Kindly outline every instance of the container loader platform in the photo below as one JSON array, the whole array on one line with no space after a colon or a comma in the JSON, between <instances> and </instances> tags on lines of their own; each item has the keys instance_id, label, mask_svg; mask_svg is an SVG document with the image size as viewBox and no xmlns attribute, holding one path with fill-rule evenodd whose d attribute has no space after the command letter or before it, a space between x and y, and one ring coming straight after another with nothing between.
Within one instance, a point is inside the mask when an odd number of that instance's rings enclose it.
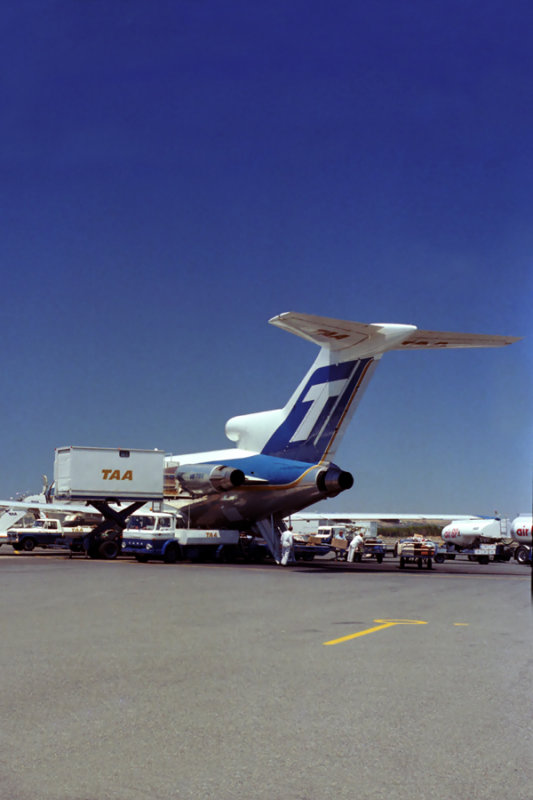
<instances>
[{"instance_id":1,"label":"container loader platform","mask_svg":"<svg viewBox=\"0 0 533 800\"><path fill-rule=\"evenodd\" d=\"M55 496L58 500L75 503L84 502L95 509L104 519L89 531L77 535L73 532L69 544L71 551L83 551L91 558L115 559L121 550L122 533L130 516L148 502L163 502L164 451L69 446L56 449L54 464Z\"/></svg>"}]
</instances>

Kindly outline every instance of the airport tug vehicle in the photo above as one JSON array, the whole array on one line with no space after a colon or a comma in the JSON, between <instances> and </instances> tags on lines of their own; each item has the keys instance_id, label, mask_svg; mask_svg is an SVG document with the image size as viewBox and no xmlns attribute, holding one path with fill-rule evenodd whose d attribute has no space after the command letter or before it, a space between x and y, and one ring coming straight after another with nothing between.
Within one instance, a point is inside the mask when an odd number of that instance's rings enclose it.
<instances>
[{"instance_id":1,"label":"airport tug vehicle","mask_svg":"<svg viewBox=\"0 0 533 800\"><path fill-rule=\"evenodd\" d=\"M425 566L428 569L432 569L434 556L437 549L435 543L420 534L415 534L414 536L399 540L395 547L395 555L399 556L399 568L402 569L408 564L416 564L419 570Z\"/></svg>"}]
</instances>

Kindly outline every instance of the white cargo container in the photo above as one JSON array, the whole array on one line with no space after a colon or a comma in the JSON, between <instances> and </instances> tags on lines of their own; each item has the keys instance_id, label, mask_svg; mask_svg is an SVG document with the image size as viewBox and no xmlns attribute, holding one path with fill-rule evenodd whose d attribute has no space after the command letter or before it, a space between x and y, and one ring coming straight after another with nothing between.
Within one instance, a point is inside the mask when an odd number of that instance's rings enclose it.
<instances>
[{"instance_id":1,"label":"white cargo container","mask_svg":"<svg viewBox=\"0 0 533 800\"><path fill-rule=\"evenodd\" d=\"M159 500L163 498L164 450L148 450L70 446L56 449L54 465L55 494L57 498L74 500L78 499L109 500Z\"/></svg>"}]
</instances>

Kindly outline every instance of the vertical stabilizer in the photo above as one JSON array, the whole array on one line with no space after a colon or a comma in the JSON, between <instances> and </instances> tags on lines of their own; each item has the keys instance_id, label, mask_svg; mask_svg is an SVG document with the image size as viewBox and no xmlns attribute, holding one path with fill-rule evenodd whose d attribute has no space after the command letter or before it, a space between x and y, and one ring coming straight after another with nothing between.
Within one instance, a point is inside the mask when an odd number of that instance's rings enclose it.
<instances>
[{"instance_id":1,"label":"vertical stabilizer","mask_svg":"<svg viewBox=\"0 0 533 800\"><path fill-rule=\"evenodd\" d=\"M268 455L315 463L332 458L342 435L349 422L383 352L416 330L415 326L401 325L369 325L289 312L269 321L275 325L315 343L321 348L315 361L284 408L231 418L226 425L226 435L244 449L258 451Z\"/></svg>"}]
</instances>

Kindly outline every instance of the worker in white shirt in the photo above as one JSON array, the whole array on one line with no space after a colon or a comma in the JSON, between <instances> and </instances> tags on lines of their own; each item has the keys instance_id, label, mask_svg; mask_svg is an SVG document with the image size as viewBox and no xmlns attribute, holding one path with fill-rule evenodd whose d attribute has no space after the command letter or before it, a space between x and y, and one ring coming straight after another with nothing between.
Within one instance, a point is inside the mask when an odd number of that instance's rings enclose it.
<instances>
[{"instance_id":1,"label":"worker in white shirt","mask_svg":"<svg viewBox=\"0 0 533 800\"><path fill-rule=\"evenodd\" d=\"M281 559L281 565L286 566L289 561L294 561L293 544L293 535L292 530L293 529L289 528L281 534L281 548L282 552Z\"/></svg>"},{"instance_id":2,"label":"worker in white shirt","mask_svg":"<svg viewBox=\"0 0 533 800\"><path fill-rule=\"evenodd\" d=\"M347 561L352 562L354 561L356 551L362 555L364 547L364 541L363 537L360 532L357 531L354 535L352 539L349 544L348 551Z\"/></svg>"}]
</instances>

